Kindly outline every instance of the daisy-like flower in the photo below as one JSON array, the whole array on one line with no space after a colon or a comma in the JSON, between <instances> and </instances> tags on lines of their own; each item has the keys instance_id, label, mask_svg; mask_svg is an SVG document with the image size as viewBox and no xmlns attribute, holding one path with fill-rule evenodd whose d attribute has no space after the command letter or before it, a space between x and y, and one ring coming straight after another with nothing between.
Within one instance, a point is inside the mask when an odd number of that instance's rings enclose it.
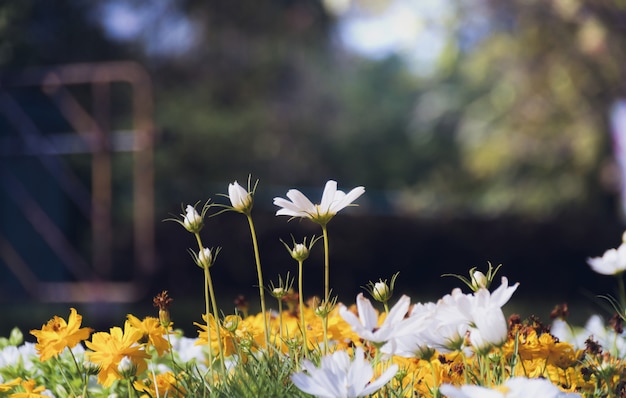
<instances>
[{"instance_id":1,"label":"daisy-like flower","mask_svg":"<svg viewBox=\"0 0 626 398\"><path fill-rule=\"evenodd\" d=\"M550 381L546 379L533 379L522 377L515 377L506 381L503 385L492 388L483 387L474 385L464 385L460 387L455 387L449 384L442 385L439 390L441 393L449 398L514 398L533 397L550 398L581 397L581 395L576 393L567 393L563 392Z\"/></svg>"},{"instance_id":2,"label":"daisy-like flower","mask_svg":"<svg viewBox=\"0 0 626 398\"><path fill-rule=\"evenodd\" d=\"M361 347L357 347L352 362L347 352L341 350L322 357L319 369L307 359L303 359L302 366L304 371L293 374L291 378L294 384L303 392L322 398L354 398L367 396L374 393L391 380L398 370L398 365L390 365L380 377L372 381L374 374L371 364L364 358L364 352Z\"/></svg>"},{"instance_id":3,"label":"daisy-like flower","mask_svg":"<svg viewBox=\"0 0 626 398\"><path fill-rule=\"evenodd\" d=\"M9 398L49 398L50 394L40 394L45 392L49 393L44 386L36 386L36 380L27 380L21 382L20 386L23 388L24 392L16 392L9 395Z\"/></svg>"},{"instance_id":4,"label":"daisy-like flower","mask_svg":"<svg viewBox=\"0 0 626 398\"><path fill-rule=\"evenodd\" d=\"M42 362L60 354L66 348L72 348L82 341L88 339L92 331L90 328L81 328L82 316L78 314L74 308L71 308L69 317L67 322L61 317L55 316L46 324L42 326L41 330L31 330L30 333L37 338L37 343L35 347Z\"/></svg>"},{"instance_id":5,"label":"daisy-like flower","mask_svg":"<svg viewBox=\"0 0 626 398\"><path fill-rule=\"evenodd\" d=\"M126 320L123 332L120 327L114 327L110 329L110 333L102 332L93 333L91 341L85 343L92 352L86 352L87 359L100 367L100 371L98 375L98 382L105 387L111 386L114 381L122 378L118 371L118 366L124 357L128 357L136 367L138 375L147 369L146 358L150 357L138 343L143 336L143 332L132 326L130 322Z\"/></svg>"},{"instance_id":6,"label":"daisy-like flower","mask_svg":"<svg viewBox=\"0 0 626 398\"><path fill-rule=\"evenodd\" d=\"M142 321L128 313L127 318L132 326L142 331L143 335L142 341L146 341L148 347L153 346L156 350L158 355L161 356L170 349L170 345L168 341L165 337L168 333L165 327L164 328L158 318L150 317L145 317Z\"/></svg>"},{"instance_id":7,"label":"daisy-like flower","mask_svg":"<svg viewBox=\"0 0 626 398\"><path fill-rule=\"evenodd\" d=\"M321 225L326 225L335 214L344 208L348 206L365 192L364 187L360 186L353 189L347 194L340 190L337 190L337 181L329 180L325 186L320 204L313 204L306 196L296 189L289 190L286 195L290 200L279 197L275 198L273 203L277 206L282 207L276 213L276 215L285 215L295 217L308 218Z\"/></svg>"},{"instance_id":8,"label":"daisy-like flower","mask_svg":"<svg viewBox=\"0 0 626 398\"><path fill-rule=\"evenodd\" d=\"M593 271L600 274L607 275L615 275L623 273L626 269L626 243L622 243L617 249L613 248L608 250L600 257L589 258L587 261Z\"/></svg>"},{"instance_id":9,"label":"daisy-like flower","mask_svg":"<svg viewBox=\"0 0 626 398\"><path fill-rule=\"evenodd\" d=\"M394 337L394 333L398 330L400 325L408 311L410 304L410 297L403 295L389 312L381 325L378 324L378 314L368 299L364 297L363 293L358 294L356 301L358 317L349 310L342 304L339 309L340 316L352 327L352 330L365 340L375 343L385 343Z\"/></svg>"}]
</instances>

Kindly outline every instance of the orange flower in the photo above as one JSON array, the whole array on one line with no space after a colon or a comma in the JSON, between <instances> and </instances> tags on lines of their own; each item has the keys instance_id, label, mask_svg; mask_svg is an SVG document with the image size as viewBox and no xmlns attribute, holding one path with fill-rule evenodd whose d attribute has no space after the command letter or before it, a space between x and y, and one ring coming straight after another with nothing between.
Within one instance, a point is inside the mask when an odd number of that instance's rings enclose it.
<instances>
[{"instance_id":1,"label":"orange flower","mask_svg":"<svg viewBox=\"0 0 626 398\"><path fill-rule=\"evenodd\" d=\"M35 387L35 380L28 380L21 382L21 386L24 390L24 392L17 392L10 395L9 394L9 398L48 398L48 396L39 394L47 389L43 386Z\"/></svg>"},{"instance_id":2,"label":"orange flower","mask_svg":"<svg viewBox=\"0 0 626 398\"><path fill-rule=\"evenodd\" d=\"M123 378L118 371L118 366L120 362L124 357L128 357L136 367L136 375L144 372L147 368L146 360L149 356L138 343L143 336L143 332L131 325L129 321L126 321L123 332L120 327L114 327L110 329L110 333L102 332L97 332L92 335L92 340L85 343L93 352L86 352L88 359L92 362L100 366L100 371L98 375L98 382L105 387L111 386L115 380Z\"/></svg>"},{"instance_id":3,"label":"orange flower","mask_svg":"<svg viewBox=\"0 0 626 398\"><path fill-rule=\"evenodd\" d=\"M37 350L41 361L45 361L61 353L66 347L71 348L75 346L80 342L87 339L92 331L90 328L80 328L82 320L82 316L77 314L75 309L71 307L71 312L67 322L62 318L55 316L45 325L43 325L41 330L32 330L29 332L37 338L37 343L35 347Z\"/></svg>"},{"instance_id":4,"label":"orange flower","mask_svg":"<svg viewBox=\"0 0 626 398\"><path fill-rule=\"evenodd\" d=\"M168 334L168 331L160 323L159 319L152 317L146 317L141 321L133 315L129 314L126 316L132 326L142 331L143 335L142 342L146 342L147 346L154 346L159 356L170 349L170 344L163 336Z\"/></svg>"}]
</instances>

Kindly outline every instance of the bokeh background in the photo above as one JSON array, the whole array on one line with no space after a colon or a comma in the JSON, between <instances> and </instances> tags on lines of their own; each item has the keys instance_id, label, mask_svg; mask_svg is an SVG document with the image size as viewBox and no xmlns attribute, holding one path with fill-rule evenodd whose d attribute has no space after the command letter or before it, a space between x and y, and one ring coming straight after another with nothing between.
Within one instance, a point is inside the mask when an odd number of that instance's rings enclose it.
<instances>
[{"instance_id":1,"label":"bokeh background","mask_svg":"<svg viewBox=\"0 0 626 398\"><path fill-rule=\"evenodd\" d=\"M126 313L156 316L151 297L166 289L173 298L172 319L191 336L203 310L202 274L187 252L196 241L176 223L161 220L181 214L181 205L211 200L222 204L230 181L258 180L254 213L266 282L297 269L281 242L320 233L313 223L276 217L272 199L295 187L318 201L326 180L335 179L344 191L363 184L367 193L329 223L331 246L331 285L341 301L351 303L364 284L401 272L395 288L417 301L434 300L460 284L458 280L440 275L501 264L500 274L521 284L507 310L546 318L554 304L568 302L574 317L582 323L590 313L603 312L594 296L614 292L614 279L592 273L585 260L619 244L624 227L623 183L626 141L626 0L242 0L25 0L0 3L0 332L6 334L14 325L26 330L39 327L54 315L66 316L71 305L84 315L86 324L100 330L123 323ZM206 246L223 248L212 271L220 308L231 314L237 294L246 295L253 311L258 307L255 267L248 226L243 215L228 213L209 219L202 234ZM305 264L305 295L322 294L322 244Z\"/></svg>"}]
</instances>

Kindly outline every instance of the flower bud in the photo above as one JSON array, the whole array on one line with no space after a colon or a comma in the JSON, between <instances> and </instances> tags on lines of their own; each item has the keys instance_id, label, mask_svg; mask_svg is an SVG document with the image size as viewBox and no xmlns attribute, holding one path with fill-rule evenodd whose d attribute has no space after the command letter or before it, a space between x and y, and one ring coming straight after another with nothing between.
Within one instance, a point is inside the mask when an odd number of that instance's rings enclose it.
<instances>
[{"instance_id":1,"label":"flower bud","mask_svg":"<svg viewBox=\"0 0 626 398\"><path fill-rule=\"evenodd\" d=\"M233 209L241 213L247 214L251 212L253 204L253 198L252 194L236 182L229 184L228 188L229 194L229 198L231 202Z\"/></svg>"},{"instance_id":2,"label":"flower bud","mask_svg":"<svg viewBox=\"0 0 626 398\"><path fill-rule=\"evenodd\" d=\"M230 316L226 316L222 324L224 328L225 329L231 333L237 332L236 331L241 321L242 320L240 316L234 315L228 315Z\"/></svg>"},{"instance_id":3,"label":"flower bud","mask_svg":"<svg viewBox=\"0 0 626 398\"><path fill-rule=\"evenodd\" d=\"M372 288L372 295L375 300L385 303L391 298L392 293L387 284L381 280L382 281L376 282Z\"/></svg>"},{"instance_id":4,"label":"flower bud","mask_svg":"<svg viewBox=\"0 0 626 398\"><path fill-rule=\"evenodd\" d=\"M136 366L128 356L124 356L120 361L117 368L119 374L126 378L130 377L135 375L136 370Z\"/></svg>"},{"instance_id":5,"label":"flower bud","mask_svg":"<svg viewBox=\"0 0 626 398\"><path fill-rule=\"evenodd\" d=\"M294 246L290 253L292 257L293 258L297 261L302 261L306 260L309 256L309 248L304 244L298 243L294 245Z\"/></svg>"},{"instance_id":6,"label":"flower bud","mask_svg":"<svg viewBox=\"0 0 626 398\"><path fill-rule=\"evenodd\" d=\"M475 271L471 276L472 280L472 288L475 292L476 291L482 288L487 288L487 287L489 283L488 279L483 273L479 271Z\"/></svg>"},{"instance_id":7,"label":"flower bud","mask_svg":"<svg viewBox=\"0 0 626 398\"><path fill-rule=\"evenodd\" d=\"M211 250L208 248L204 248L199 251L197 258L197 265L202 268L210 268L213 264L213 256Z\"/></svg>"},{"instance_id":8,"label":"flower bud","mask_svg":"<svg viewBox=\"0 0 626 398\"><path fill-rule=\"evenodd\" d=\"M287 295L288 294L287 290L282 287L276 287L271 291L271 295L275 298L277 299L281 299Z\"/></svg>"},{"instance_id":9,"label":"flower bud","mask_svg":"<svg viewBox=\"0 0 626 398\"><path fill-rule=\"evenodd\" d=\"M203 226L203 218L192 205L187 205L186 209L186 213L183 217L183 225L188 232L195 233L199 233Z\"/></svg>"}]
</instances>

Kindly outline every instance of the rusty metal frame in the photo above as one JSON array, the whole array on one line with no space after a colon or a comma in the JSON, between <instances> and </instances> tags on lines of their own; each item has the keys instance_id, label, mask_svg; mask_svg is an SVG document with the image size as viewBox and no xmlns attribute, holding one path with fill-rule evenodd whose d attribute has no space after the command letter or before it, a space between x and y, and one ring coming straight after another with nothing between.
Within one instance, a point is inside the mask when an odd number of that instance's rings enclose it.
<instances>
[{"instance_id":1,"label":"rusty metal frame","mask_svg":"<svg viewBox=\"0 0 626 398\"><path fill-rule=\"evenodd\" d=\"M91 264L79 258L62 234L46 216L16 178L5 171L0 174L0 180L15 202L21 206L24 213L37 214L37 230L60 257L77 281L57 283L41 282L6 239L0 235L0 256L27 291L43 301L74 302L93 302L97 301L120 302L132 301L144 296L145 277L155 272L154 221L154 187L153 150L154 144L153 99L151 79L143 67L133 62L109 62L77 64L27 69L6 79L0 79L0 112L23 135L45 140L45 137L6 89L20 87L40 87L54 102L75 131L88 143L92 167L90 204L78 206L91 219L93 250ZM137 266L132 282L108 282L112 267L112 228L111 223L112 201L112 147L110 125L111 86L115 83L126 83L132 88L132 138L133 166L134 262ZM59 163L50 163L50 156L41 156L43 163L55 172L66 192L78 197L85 196L68 170L59 169ZM73 85L90 85L94 110L90 113L75 97L68 88Z\"/></svg>"}]
</instances>

